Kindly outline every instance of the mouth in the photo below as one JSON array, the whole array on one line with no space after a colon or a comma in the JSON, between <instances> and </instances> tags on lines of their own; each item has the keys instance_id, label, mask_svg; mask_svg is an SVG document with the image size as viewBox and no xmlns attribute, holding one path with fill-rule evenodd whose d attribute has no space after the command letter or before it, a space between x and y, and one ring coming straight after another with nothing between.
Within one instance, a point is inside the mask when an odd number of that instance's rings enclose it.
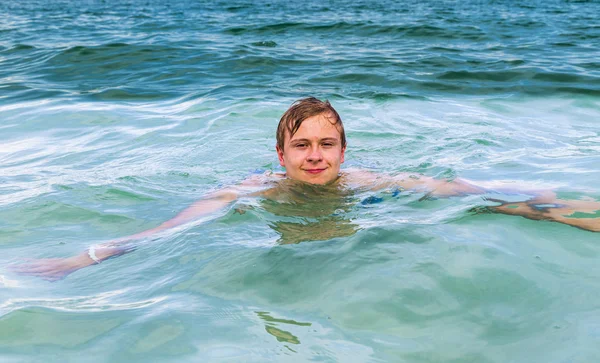
<instances>
[{"instance_id":1,"label":"mouth","mask_svg":"<svg viewBox=\"0 0 600 363\"><path fill-rule=\"evenodd\" d=\"M310 174L318 174L326 170L326 168L315 168L313 169L304 169L304 171Z\"/></svg>"}]
</instances>

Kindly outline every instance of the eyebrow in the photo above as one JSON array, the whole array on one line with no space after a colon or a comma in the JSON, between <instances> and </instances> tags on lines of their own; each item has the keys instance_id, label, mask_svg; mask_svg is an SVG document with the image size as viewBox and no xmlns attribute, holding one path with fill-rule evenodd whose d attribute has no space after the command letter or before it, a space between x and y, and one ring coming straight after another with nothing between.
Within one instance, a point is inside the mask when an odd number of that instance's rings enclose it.
<instances>
[{"instance_id":1,"label":"eyebrow","mask_svg":"<svg viewBox=\"0 0 600 363\"><path fill-rule=\"evenodd\" d=\"M326 141L327 142L339 142L339 139L337 138L328 137L326 138L321 139L318 141L322 142ZM310 143L310 141L311 140L302 138L303 139L293 139L288 142L292 143L306 142Z\"/></svg>"},{"instance_id":2,"label":"eyebrow","mask_svg":"<svg viewBox=\"0 0 600 363\"><path fill-rule=\"evenodd\" d=\"M329 138L324 138L320 140L323 141L328 141L332 142L330 141L338 142L339 140L338 138L334 138L328 137Z\"/></svg>"}]
</instances>

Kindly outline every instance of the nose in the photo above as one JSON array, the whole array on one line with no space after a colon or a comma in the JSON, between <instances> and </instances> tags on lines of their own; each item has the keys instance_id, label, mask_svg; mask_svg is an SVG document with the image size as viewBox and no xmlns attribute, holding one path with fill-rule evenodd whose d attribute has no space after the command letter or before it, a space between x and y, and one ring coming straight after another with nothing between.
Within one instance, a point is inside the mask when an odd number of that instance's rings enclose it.
<instances>
[{"instance_id":1,"label":"nose","mask_svg":"<svg viewBox=\"0 0 600 363\"><path fill-rule=\"evenodd\" d=\"M312 147L307 157L307 161L312 162L317 162L321 161L323 157L321 151L319 147Z\"/></svg>"}]
</instances>

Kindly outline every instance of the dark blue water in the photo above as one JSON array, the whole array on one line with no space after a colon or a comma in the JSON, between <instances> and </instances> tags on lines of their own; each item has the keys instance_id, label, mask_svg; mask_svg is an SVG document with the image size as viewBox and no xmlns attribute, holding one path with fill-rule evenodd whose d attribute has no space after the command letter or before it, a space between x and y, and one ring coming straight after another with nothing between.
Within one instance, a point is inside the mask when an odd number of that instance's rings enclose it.
<instances>
[{"instance_id":1,"label":"dark blue water","mask_svg":"<svg viewBox=\"0 0 600 363\"><path fill-rule=\"evenodd\" d=\"M1 77L3 104L30 99L58 98L115 101L146 101L179 97L254 98L278 100L282 97L298 98L309 93L332 97L385 100L401 97L429 97L449 95L547 96L560 94L598 96L600 92L600 26L598 2L543 1L357 1L305 2L271 1L256 3L248 1L186 3L182 2L136 1L131 2L87 1L75 4L71 1L25 1L16 3L3 1L0 35Z\"/></svg>"}]
</instances>

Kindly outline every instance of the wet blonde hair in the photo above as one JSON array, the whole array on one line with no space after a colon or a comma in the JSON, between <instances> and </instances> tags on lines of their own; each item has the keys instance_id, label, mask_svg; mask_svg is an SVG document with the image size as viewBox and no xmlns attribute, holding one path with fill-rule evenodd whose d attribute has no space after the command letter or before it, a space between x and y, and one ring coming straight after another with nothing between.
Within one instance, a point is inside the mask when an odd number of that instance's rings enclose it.
<instances>
[{"instance_id":1,"label":"wet blonde hair","mask_svg":"<svg viewBox=\"0 0 600 363\"><path fill-rule=\"evenodd\" d=\"M331 123L337 127L340 133L342 149L346 147L346 140L344 128L342 121L338 113L331 105L328 100L322 101L314 97L308 97L294 102L290 107L282 116L278 125L276 138L279 149L283 151L286 132L292 137L298 130L304 120L313 116L320 115L324 115Z\"/></svg>"}]
</instances>

